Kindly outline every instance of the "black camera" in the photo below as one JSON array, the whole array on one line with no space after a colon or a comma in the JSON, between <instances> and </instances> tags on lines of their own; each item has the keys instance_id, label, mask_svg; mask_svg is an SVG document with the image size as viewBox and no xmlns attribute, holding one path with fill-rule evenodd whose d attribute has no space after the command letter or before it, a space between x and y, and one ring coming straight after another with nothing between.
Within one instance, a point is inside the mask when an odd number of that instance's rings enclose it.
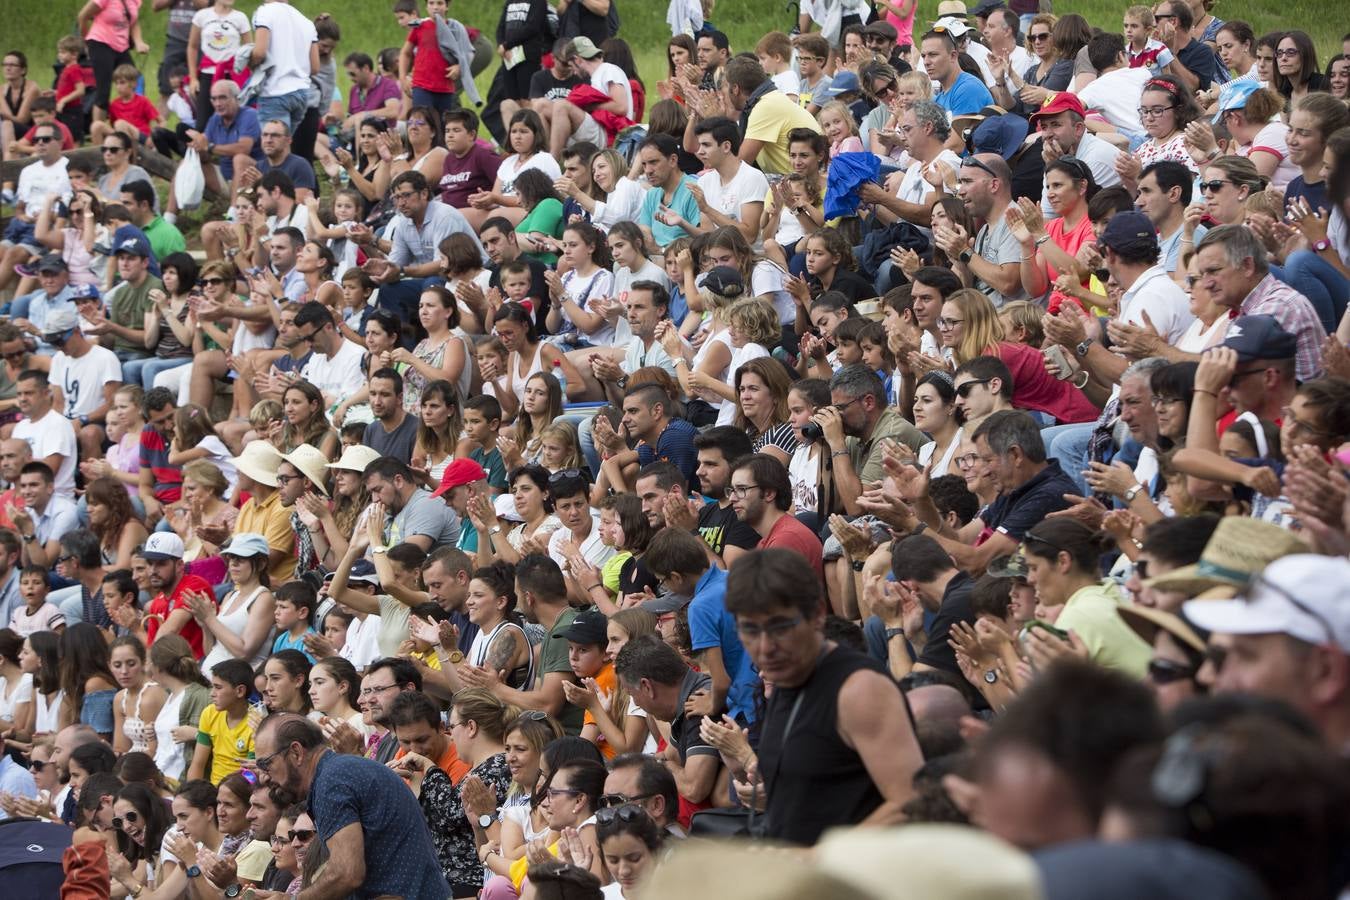
<instances>
[{"instance_id":1,"label":"black camera","mask_svg":"<svg viewBox=\"0 0 1350 900\"><path fill-rule=\"evenodd\" d=\"M813 443L824 439L823 430L822 426L815 422L809 422L800 428L803 440L808 443Z\"/></svg>"}]
</instances>

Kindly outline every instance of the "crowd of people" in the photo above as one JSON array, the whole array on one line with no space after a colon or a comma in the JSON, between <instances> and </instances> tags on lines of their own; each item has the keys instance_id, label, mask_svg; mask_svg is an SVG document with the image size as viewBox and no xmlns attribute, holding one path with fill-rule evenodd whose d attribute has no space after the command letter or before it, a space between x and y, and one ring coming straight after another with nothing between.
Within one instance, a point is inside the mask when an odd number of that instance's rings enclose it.
<instances>
[{"instance_id":1,"label":"crowd of people","mask_svg":"<svg viewBox=\"0 0 1350 900\"><path fill-rule=\"evenodd\" d=\"M667 77L644 84L614 0L505 0L498 22L460 22L444 0L394 0L402 46L380 49L277 0L246 16L229 0L89 0L58 47L54 87L39 86L23 53L6 52L0 118L7 219L0 257L0 847L27 821L58 830L67 898L594 898L891 896L1114 897L1335 898L1350 884L1350 136L1350 35L1325 67L1304 30L1260 34L1208 0L1129 6L1111 26L1013 1L801 0L800 17L740 48L714 26L712 1L671 0ZM159 68L145 68L146 34L168 12ZM496 65L483 97L473 77Z\"/></svg>"}]
</instances>

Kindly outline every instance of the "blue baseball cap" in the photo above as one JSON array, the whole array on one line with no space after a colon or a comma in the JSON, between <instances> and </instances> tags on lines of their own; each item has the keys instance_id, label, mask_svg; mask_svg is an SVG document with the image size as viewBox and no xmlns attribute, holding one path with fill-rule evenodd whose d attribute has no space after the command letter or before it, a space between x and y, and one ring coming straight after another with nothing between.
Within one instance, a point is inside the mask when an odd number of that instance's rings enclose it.
<instances>
[{"instance_id":1,"label":"blue baseball cap","mask_svg":"<svg viewBox=\"0 0 1350 900\"><path fill-rule=\"evenodd\" d=\"M1223 346L1235 350L1241 363L1259 360L1282 360L1295 358L1297 350L1297 339L1295 335L1285 330L1272 315L1250 315L1236 318L1229 327Z\"/></svg>"},{"instance_id":2,"label":"blue baseball cap","mask_svg":"<svg viewBox=\"0 0 1350 900\"><path fill-rule=\"evenodd\" d=\"M1159 245L1156 228L1146 215L1140 212L1131 210L1116 214L1110 219L1098 243L1114 252L1128 255L1136 251L1157 250Z\"/></svg>"},{"instance_id":3,"label":"blue baseball cap","mask_svg":"<svg viewBox=\"0 0 1350 900\"><path fill-rule=\"evenodd\" d=\"M862 89L858 77L853 71L844 70L834 75L830 85L823 93L823 99L827 100L836 98L845 93L854 92L860 93Z\"/></svg>"},{"instance_id":4,"label":"blue baseball cap","mask_svg":"<svg viewBox=\"0 0 1350 900\"><path fill-rule=\"evenodd\" d=\"M1253 79L1238 79L1221 86L1217 110L1211 121L1216 124L1222 122L1226 113L1233 110L1245 108L1248 98L1261 87L1260 83Z\"/></svg>"}]
</instances>

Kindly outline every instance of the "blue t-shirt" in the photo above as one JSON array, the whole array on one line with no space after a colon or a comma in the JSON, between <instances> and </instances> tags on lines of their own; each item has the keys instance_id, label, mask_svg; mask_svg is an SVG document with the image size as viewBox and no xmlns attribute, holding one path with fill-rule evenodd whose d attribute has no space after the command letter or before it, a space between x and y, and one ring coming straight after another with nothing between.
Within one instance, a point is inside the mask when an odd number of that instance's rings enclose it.
<instances>
[{"instance_id":1,"label":"blue t-shirt","mask_svg":"<svg viewBox=\"0 0 1350 900\"><path fill-rule=\"evenodd\" d=\"M298 638L293 640L288 631L281 632L274 641L272 648L272 654L278 653L283 650L291 649L299 651L305 655L311 663L316 663L317 659L308 651L303 640L305 634L314 634L316 630L310 627Z\"/></svg>"},{"instance_id":2,"label":"blue t-shirt","mask_svg":"<svg viewBox=\"0 0 1350 900\"><path fill-rule=\"evenodd\" d=\"M420 804L401 778L385 766L359 756L326 752L318 761L308 798L308 807L318 833L326 842L348 825L357 824L362 831L366 873L361 887L351 896L359 898L390 896L413 898L445 898L452 893L444 878Z\"/></svg>"},{"instance_id":3,"label":"blue t-shirt","mask_svg":"<svg viewBox=\"0 0 1350 900\"><path fill-rule=\"evenodd\" d=\"M663 248L678 238L690 236L682 227L668 225L656 219L656 214L662 203L664 192L662 188L650 188L645 197L639 214L638 223L650 229L657 244ZM700 213L696 200L688 188L696 180L685 174L673 195L669 207L690 224L700 224Z\"/></svg>"},{"instance_id":4,"label":"blue t-shirt","mask_svg":"<svg viewBox=\"0 0 1350 900\"><path fill-rule=\"evenodd\" d=\"M934 102L953 116L978 113L981 108L994 103L991 93L982 82L967 72L961 72L949 90L937 93L933 98Z\"/></svg>"},{"instance_id":5,"label":"blue t-shirt","mask_svg":"<svg viewBox=\"0 0 1350 900\"><path fill-rule=\"evenodd\" d=\"M697 474L697 452L693 442L697 431L692 424L683 419L671 419L658 437L655 447L641 441L637 447L639 465L644 466L655 461L665 461L676 465L687 479L691 491L699 491L699 484Z\"/></svg>"},{"instance_id":6,"label":"blue t-shirt","mask_svg":"<svg viewBox=\"0 0 1350 900\"><path fill-rule=\"evenodd\" d=\"M670 292L669 314L671 321L678 326L683 322L689 311L688 303L681 288L673 286Z\"/></svg>"},{"instance_id":7,"label":"blue t-shirt","mask_svg":"<svg viewBox=\"0 0 1350 900\"><path fill-rule=\"evenodd\" d=\"M249 107L241 107L233 122L227 128L218 114L213 114L208 120L203 133L209 144L218 145L235 143L245 137L250 137L254 140L250 150L250 156L261 165L264 161L261 145L261 129L256 110ZM229 155L223 155L215 158L223 176L227 179L233 179L233 158Z\"/></svg>"},{"instance_id":8,"label":"blue t-shirt","mask_svg":"<svg viewBox=\"0 0 1350 900\"><path fill-rule=\"evenodd\" d=\"M294 154L289 154L279 166L273 167L265 157L260 159L257 164L259 172L265 175L274 168L288 175L291 179L296 189L304 188L318 194L318 188L313 166Z\"/></svg>"},{"instance_id":9,"label":"blue t-shirt","mask_svg":"<svg viewBox=\"0 0 1350 900\"><path fill-rule=\"evenodd\" d=\"M1329 196L1325 180L1311 185L1307 184L1303 176L1299 175L1290 181L1284 192L1284 201L1286 206L1298 199L1305 199L1310 209L1315 211L1320 208L1328 211L1333 208Z\"/></svg>"},{"instance_id":10,"label":"blue t-shirt","mask_svg":"<svg viewBox=\"0 0 1350 900\"><path fill-rule=\"evenodd\" d=\"M754 690L758 678L748 654L738 636L735 618L725 607L727 573L716 566L711 566L697 583L688 611L688 618L692 649L696 652L715 647L720 650L723 665L731 680L726 699L728 715L747 723L755 721Z\"/></svg>"}]
</instances>

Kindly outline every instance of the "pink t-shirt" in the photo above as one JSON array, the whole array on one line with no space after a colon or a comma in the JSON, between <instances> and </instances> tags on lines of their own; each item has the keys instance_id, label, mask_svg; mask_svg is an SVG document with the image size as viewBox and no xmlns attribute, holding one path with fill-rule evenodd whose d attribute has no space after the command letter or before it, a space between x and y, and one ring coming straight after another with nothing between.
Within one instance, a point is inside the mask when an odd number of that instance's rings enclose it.
<instances>
[{"instance_id":1,"label":"pink t-shirt","mask_svg":"<svg viewBox=\"0 0 1350 900\"><path fill-rule=\"evenodd\" d=\"M1053 220L1046 226L1046 233L1055 244L1071 256L1075 256L1084 244L1094 242L1095 238L1090 219L1085 213L1076 227L1069 231L1065 232L1065 220L1062 216ZM1052 314L1057 313L1061 304L1071 299L1058 290L1053 290L1049 299L1048 308ZM1054 265L1047 260L1047 267L1050 284L1053 284L1059 274Z\"/></svg>"},{"instance_id":2,"label":"pink t-shirt","mask_svg":"<svg viewBox=\"0 0 1350 900\"><path fill-rule=\"evenodd\" d=\"M139 473L140 461L139 432L125 435L121 442L110 447L105 455L107 461L114 469L129 474ZM130 484L124 484L130 496L137 496L138 489Z\"/></svg>"},{"instance_id":3,"label":"pink t-shirt","mask_svg":"<svg viewBox=\"0 0 1350 900\"><path fill-rule=\"evenodd\" d=\"M916 0L907 17L902 19L893 12L888 9L885 14L885 20L895 28L897 32L896 46L901 47L913 44L912 36L913 24L918 5Z\"/></svg>"},{"instance_id":4,"label":"pink t-shirt","mask_svg":"<svg viewBox=\"0 0 1350 900\"><path fill-rule=\"evenodd\" d=\"M93 0L99 9L91 23L89 32L85 35L85 39L97 41L118 52L125 51L131 46L131 29L137 18L143 0Z\"/></svg>"}]
</instances>

